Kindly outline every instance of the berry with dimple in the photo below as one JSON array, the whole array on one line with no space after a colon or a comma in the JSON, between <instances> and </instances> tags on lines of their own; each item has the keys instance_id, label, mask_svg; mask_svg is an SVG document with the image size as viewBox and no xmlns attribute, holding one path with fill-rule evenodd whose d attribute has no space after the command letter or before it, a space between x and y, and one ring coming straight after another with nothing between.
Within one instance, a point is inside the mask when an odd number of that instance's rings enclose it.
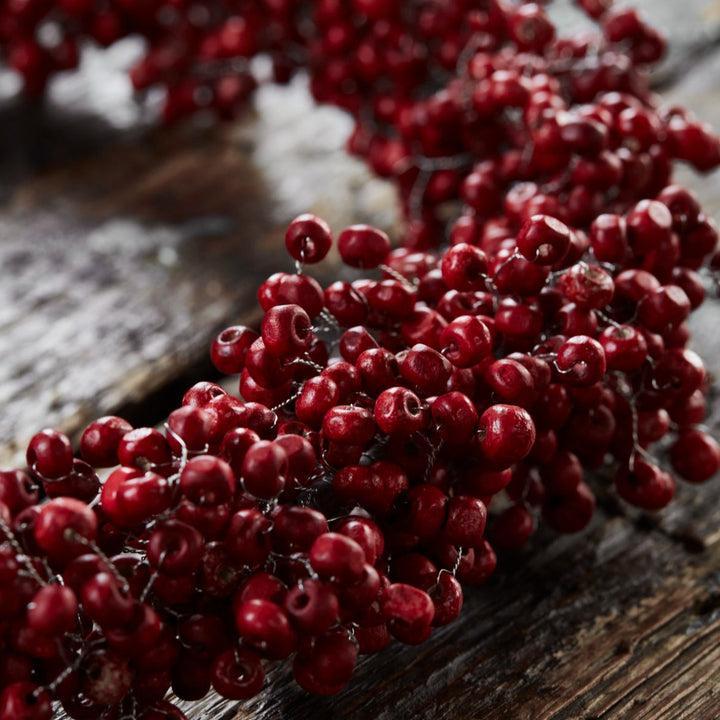
<instances>
[{"instance_id":1,"label":"berry with dimple","mask_svg":"<svg viewBox=\"0 0 720 720\"><path fill-rule=\"evenodd\" d=\"M98 526L97 516L88 505L77 499L61 497L50 500L41 507L34 529L34 536L37 543L48 555L60 559L66 563L87 550L88 544L93 542L97 536Z\"/></svg>"},{"instance_id":2,"label":"berry with dimple","mask_svg":"<svg viewBox=\"0 0 720 720\"><path fill-rule=\"evenodd\" d=\"M211 360L216 369L225 374L236 374L241 372L245 365L245 357L250 346L259 336L257 332L245 326L236 325L226 328L217 335L211 346Z\"/></svg>"},{"instance_id":3,"label":"berry with dimple","mask_svg":"<svg viewBox=\"0 0 720 720\"><path fill-rule=\"evenodd\" d=\"M519 252L529 261L542 265L552 265L561 260L567 253L571 244L571 232L567 225L555 218L547 215L532 215L521 227L516 239Z\"/></svg>"},{"instance_id":4,"label":"berry with dimple","mask_svg":"<svg viewBox=\"0 0 720 720\"><path fill-rule=\"evenodd\" d=\"M289 224L285 237L285 243L288 253L298 262L314 264L321 261L328 253L332 245L332 233L329 226L323 219L311 214L304 214L297 217Z\"/></svg>"},{"instance_id":5,"label":"berry with dimple","mask_svg":"<svg viewBox=\"0 0 720 720\"><path fill-rule=\"evenodd\" d=\"M606 361L604 351L601 344L594 339L583 335L578 335L569 339L559 347L555 365L562 374L563 381L574 385L583 386L592 385L602 379L606 370Z\"/></svg>"}]
</instances>

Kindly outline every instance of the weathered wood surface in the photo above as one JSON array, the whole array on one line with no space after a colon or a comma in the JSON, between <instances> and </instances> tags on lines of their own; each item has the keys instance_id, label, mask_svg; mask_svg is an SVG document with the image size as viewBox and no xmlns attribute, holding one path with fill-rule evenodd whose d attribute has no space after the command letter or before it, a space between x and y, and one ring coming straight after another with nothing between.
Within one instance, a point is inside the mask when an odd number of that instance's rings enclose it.
<instances>
[{"instance_id":1,"label":"weathered wood surface","mask_svg":"<svg viewBox=\"0 0 720 720\"><path fill-rule=\"evenodd\" d=\"M341 154L346 122L334 111L313 109L300 87L262 92L256 113L237 126L211 129L193 125L168 131L153 130L144 113L131 104L119 73L133 48L114 49L111 59L91 57L80 77L61 80L43 112L9 101L0 108L0 269L0 403L0 465L10 463L31 433L48 424L76 433L90 418L120 409L150 423L178 401L189 379L208 373L207 348L215 331L230 322L254 317L257 280L287 264L282 247L282 226L297 212L312 210L326 216L337 229L349 221L372 220L388 228L395 219L390 191ZM292 684L287 668L276 669L262 697L240 706L211 699L187 712L193 720L343 718L488 718L492 720L717 720L720 716L720 483L684 490L674 508L654 519L629 512L607 496L590 528L580 537L539 536L525 555L503 558L502 570L483 588L468 592L462 618L417 649L394 645L382 654L362 661L350 686L332 699L309 697ZM676 47L659 77L668 102L682 102L720 128L720 52L720 4L719 0L646 1L642 3L672 35ZM695 323L696 347L720 374L719 305L713 302ZM688 177L709 212L720 217L720 176Z\"/></svg>"}]
</instances>

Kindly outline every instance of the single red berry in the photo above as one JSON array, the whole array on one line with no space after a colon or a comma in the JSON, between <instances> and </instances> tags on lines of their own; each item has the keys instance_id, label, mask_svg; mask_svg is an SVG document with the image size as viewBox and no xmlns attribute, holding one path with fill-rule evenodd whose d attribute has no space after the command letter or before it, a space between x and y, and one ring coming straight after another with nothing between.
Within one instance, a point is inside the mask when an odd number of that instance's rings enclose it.
<instances>
[{"instance_id":1,"label":"single red berry","mask_svg":"<svg viewBox=\"0 0 720 720\"><path fill-rule=\"evenodd\" d=\"M299 262L313 264L321 261L328 253L332 244L332 233L329 226L324 220L313 214L302 214L294 219L289 225L285 237L286 249L293 259Z\"/></svg>"},{"instance_id":2,"label":"single red berry","mask_svg":"<svg viewBox=\"0 0 720 720\"><path fill-rule=\"evenodd\" d=\"M536 433L533 421L529 413L522 408L510 405L498 404L492 406L483 412L479 419L477 436L480 449L483 455L496 465L506 467L524 458L530 451L535 441Z\"/></svg>"},{"instance_id":3,"label":"single red berry","mask_svg":"<svg viewBox=\"0 0 720 720\"><path fill-rule=\"evenodd\" d=\"M240 373L245 365L245 357L250 346L259 336L257 332L245 326L237 325L226 328L217 335L211 346L211 360L216 369L221 373L230 375Z\"/></svg>"},{"instance_id":4,"label":"single red berry","mask_svg":"<svg viewBox=\"0 0 720 720\"><path fill-rule=\"evenodd\" d=\"M461 243L450 248L445 254L441 262L442 279L449 288L459 291L465 291L484 290L489 269L489 264L486 254L480 249L471 245Z\"/></svg>"},{"instance_id":5,"label":"single red berry","mask_svg":"<svg viewBox=\"0 0 720 720\"><path fill-rule=\"evenodd\" d=\"M268 600L260 599L254 599L242 603L235 612L235 621L238 632L244 642L273 659L281 659L288 656L295 648L297 641L297 636L290 623L287 614L283 608Z\"/></svg>"},{"instance_id":6,"label":"single red berry","mask_svg":"<svg viewBox=\"0 0 720 720\"><path fill-rule=\"evenodd\" d=\"M108 467L118 464L117 449L122 437L133 429L131 424L121 418L113 416L105 416L89 424L83 433L80 443L80 452L84 459L92 466L97 468Z\"/></svg>"},{"instance_id":7,"label":"single red berry","mask_svg":"<svg viewBox=\"0 0 720 720\"><path fill-rule=\"evenodd\" d=\"M255 497L265 499L275 498L284 489L288 470L288 458L282 446L274 442L261 440L249 447L245 454L242 464L242 484L245 490Z\"/></svg>"},{"instance_id":8,"label":"single red berry","mask_svg":"<svg viewBox=\"0 0 720 720\"><path fill-rule=\"evenodd\" d=\"M443 355L456 366L461 368L472 367L489 355L492 349L492 338L487 326L478 317L470 315L463 315L453 319L441 332L439 340Z\"/></svg>"},{"instance_id":9,"label":"single red berry","mask_svg":"<svg viewBox=\"0 0 720 720\"><path fill-rule=\"evenodd\" d=\"M34 537L39 546L52 557L61 560L64 564L87 551L88 544L93 542L97 536L98 526L97 516L87 504L74 498L53 498L41 507L34 528Z\"/></svg>"},{"instance_id":10,"label":"single red berry","mask_svg":"<svg viewBox=\"0 0 720 720\"><path fill-rule=\"evenodd\" d=\"M519 251L527 260L542 265L552 265L562 260L569 250L571 242L571 230L561 221L548 215L534 215L525 221L517 236L517 247Z\"/></svg>"},{"instance_id":11,"label":"single red berry","mask_svg":"<svg viewBox=\"0 0 720 720\"><path fill-rule=\"evenodd\" d=\"M315 539L309 552L310 564L320 577L329 580L334 580L341 583L353 583L362 577L366 560L363 550L356 542L349 537L337 533L331 532L321 535Z\"/></svg>"},{"instance_id":12,"label":"single red berry","mask_svg":"<svg viewBox=\"0 0 720 720\"><path fill-rule=\"evenodd\" d=\"M209 455L202 455L189 459L180 474L179 485L181 493L188 498L191 502L201 506L216 506L230 501L235 493L235 478L231 467L222 459Z\"/></svg>"},{"instance_id":13,"label":"single red berry","mask_svg":"<svg viewBox=\"0 0 720 720\"><path fill-rule=\"evenodd\" d=\"M621 466L618 470L615 477L615 485L619 495L626 501L635 506L648 510L657 510L666 506L672 499L675 493L675 482L671 475L663 471L657 466L639 457L635 457L629 466Z\"/></svg>"},{"instance_id":14,"label":"single red berry","mask_svg":"<svg viewBox=\"0 0 720 720\"><path fill-rule=\"evenodd\" d=\"M244 700L253 697L259 693L263 686L265 675L262 663L258 655L248 648L241 647L225 650L216 657L211 668L212 685L216 692L223 697L232 700Z\"/></svg>"},{"instance_id":15,"label":"single red berry","mask_svg":"<svg viewBox=\"0 0 720 720\"><path fill-rule=\"evenodd\" d=\"M55 430L46 429L33 436L28 446L26 457L29 468L42 477L53 479L62 477L70 473L72 468L73 454L72 446L67 436Z\"/></svg>"},{"instance_id":16,"label":"single red berry","mask_svg":"<svg viewBox=\"0 0 720 720\"><path fill-rule=\"evenodd\" d=\"M261 335L266 350L276 356L284 358L298 357L309 349L312 341L312 323L308 314L299 305L276 305L268 310L265 314L261 326Z\"/></svg>"},{"instance_id":17,"label":"single red berry","mask_svg":"<svg viewBox=\"0 0 720 720\"><path fill-rule=\"evenodd\" d=\"M641 367L647 358L648 354L647 343L643 334L634 327L629 325L610 325L599 335L599 341L605 354L608 369L626 372L631 372Z\"/></svg>"},{"instance_id":18,"label":"single red berry","mask_svg":"<svg viewBox=\"0 0 720 720\"><path fill-rule=\"evenodd\" d=\"M387 235L383 232L367 225L354 225L342 231L337 240L338 250L343 261L348 265L358 268L374 268L384 262L390 250L390 241Z\"/></svg>"},{"instance_id":19,"label":"single red berry","mask_svg":"<svg viewBox=\"0 0 720 720\"><path fill-rule=\"evenodd\" d=\"M606 360L602 345L592 338L584 335L577 335L564 342L559 349L556 360L556 366L562 374L563 381L573 385L588 387L602 379L606 370Z\"/></svg>"},{"instance_id":20,"label":"single red berry","mask_svg":"<svg viewBox=\"0 0 720 720\"><path fill-rule=\"evenodd\" d=\"M329 695L338 692L350 679L355 666L358 650L356 644L342 631L331 631L315 638L309 643L301 647L293 662L293 676L300 687L309 692L319 695ZM369 0L361 0L366 4Z\"/></svg>"},{"instance_id":21,"label":"single red berry","mask_svg":"<svg viewBox=\"0 0 720 720\"><path fill-rule=\"evenodd\" d=\"M686 429L679 434L677 439L670 449L670 456L673 467L683 479L695 483L701 483L707 481L715 475L720 467L720 446L714 438L700 430Z\"/></svg>"},{"instance_id":22,"label":"single red berry","mask_svg":"<svg viewBox=\"0 0 720 720\"><path fill-rule=\"evenodd\" d=\"M383 391L378 397L375 403L374 412L375 421L380 430L389 435L399 434L404 436L408 436L421 429L426 423L428 414L426 404L422 403L418 396L409 389L401 387L394 387Z\"/></svg>"}]
</instances>

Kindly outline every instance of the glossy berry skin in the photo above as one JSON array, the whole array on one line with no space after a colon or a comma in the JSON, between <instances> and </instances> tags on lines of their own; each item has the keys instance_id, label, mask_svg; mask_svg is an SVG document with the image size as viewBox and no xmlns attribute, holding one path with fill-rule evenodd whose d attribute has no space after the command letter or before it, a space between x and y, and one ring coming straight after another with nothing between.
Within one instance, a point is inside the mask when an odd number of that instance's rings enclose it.
<instances>
[{"instance_id":1,"label":"glossy berry skin","mask_svg":"<svg viewBox=\"0 0 720 720\"><path fill-rule=\"evenodd\" d=\"M304 214L297 217L289 224L285 237L286 248L291 257L298 262L312 264L317 263L324 259L332 245L332 233L330 228L324 220L313 214Z\"/></svg>"},{"instance_id":2,"label":"glossy berry skin","mask_svg":"<svg viewBox=\"0 0 720 720\"><path fill-rule=\"evenodd\" d=\"M275 273L264 282L258 291L258 301L265 312L276 305L289 304L295 304L301 306L314 319L323 308L323 295L322 288L316 280L308 275L302 274Z\"/></svg>"},{"instance_id":3,"label":"glossy berry skin","mask_svg":"<svg viewBox=\"0 0 720 720\"><path fill-rule=\"evenodd\" d=\"M372 413L359 407L347 405L343 406L337 406L328 411L323 419L322 428L322 435L332 441L351 444L364 445L370 441L374 435L376 428Z\"/></svg>"},{"instance_id":4,"label":"glossy berry skin","mask_svg":"<svg viewBox=\"0 0 720 720\"><path fill-rule=\"evenodd\" d=\"M250 346L259 336L257 332L245 326L237 325L228 327L219 333L214 340L211 347L211 360L216 369L223 374L236 374L241 372L245 365L245 357Z\"/></svg>"},{"instance_id":5,"label":"glossy berry skin","mask_svg":"<svg viewBox=\"0 0 720 720\"><path fill-rule=\"evenodd\" d=\"M568 299L582 309L602 309L610 303L614 294L614 284L612 276L600 267L582 262L571 267L560 279L560 286Z\"/></svg>"},{"instance_id":6,"label":"glossy berry skin","mask_svg":"<svg viewBox=\"0 0 720 720\"><path fill-rule=\"evenodd\" d=\"M231 467L224 461L219 458L208 455L200 455L189 460L180 474L179 485L181 492L192 502L201 506L216 506L228 502L235 495L235 478Z\"/></svg>"},{"instance_id":7,"label":"glossy berry skin","mask_svg":"<svg viewBox=\"0 0 720 720\"><path fill-rule=\"evenodd\" d=\"M261 325L261 334L266 350L276 356L286 358L298 357L308 350L312 341L311 320L308 314L298 305L277 305L266 312Z\"/></svg>"},{"instance_id":8,"label":"glossy berry skin","mask_svg":"<svg viewBox=\"0 0 720 720\"><path fill-rule=\"evenodd\" d=\"M698 430L688 429L681 432L675 442L670 449L670 458L674 469L683 479L693 483L702 483L713 477L720 468L720 445L708 434Z\"/></svg>"},{"instance_id":9,"label":"glossy berry skin","mask_svg":"<svg viewBox=\"0 0 720 720\"><path fill-rule=\"evenodd\" d=\"M337 597L329 584L311 578L302 581L302 585L298 585L290 589L284 601L284 607L292 624L298 631L314 635L323 633L336 623L339 610L339 606Z\"/></svg>"},{"instance_id":10,"label":"glossy berry skin","mask_svg":"<svg viewBox=\"0 0 720 720\"><path fill-rule=\"evenodd\" d=\"M240 637L249 645L272 659L281 659L288 656L295 648L297 641L297 635L291 626L286 613L281 607L270 601L261 599L254 599L242 603L235 612L235 622Z\"/></svg>"},{"instance_id":11,"label":"glossy berry skin","mask_svg":"<svg viewBox=\"0 0 720 720\"><path fill-rule=\"evenodd\" d=\"M519 251L527 260L542 265L552 265L560 261L568 252L571 242L571 230L559 220L547 215L534 215L525 221L517 236L517 247Z\"/></svg>"},{"instance_id":12,"label":"glossy berry skin","mask_svg":"<svg viewBox=\"0 0 720 720\"><path fill-rule=\"evenodd\" d=\"M366 560L362 548L353 540L347 536L332 532L323 534L316 539L310 549L309 554L310 564L322 579L335 580L342 583L353 583L362 577Z\"/></svg>"},{"instance_id":13,"label":"glossy berry skin","mask_svg":"<svg viewBox=\"0 0 720 720\"><path fill-rule=\"evenodd\" d=\"M647 343L643 334L635 327L628 325L616 326L610 325L599 335L599 340L604 352L608 369L625 372L631 372L640 368L645 362L648 356Z\"/></svg>"},{"instance_id":14,"label":"glossy berry skin","mask_svg":"<svg viewBox=\"0 0 720 720\"><path fill-rule=\"evenodd\" d=\"M387 235L381 231L368 225L354 225L342 231L337 239L338 250L344 263L352 267L369 269L376 267L384 262L390 250L390 241Z\"/></svg>"},{"instance_id":15,"label":"glossy berry skin","mask_svg":"<svg viewBox=\"0 0 720 720\"><path fill-rule=\"evenodd\" d=\"M167 422L166 439L174 455L182 456L183 450L187 450L188 453L204 452L208 449L211 436L214 426L214 419L211 413L198 407L184 406L173 411L169 416Z\"/></svg>"},{"instance_id":16,"label":"glossy berry skin","mask_svg":"<svg viewBox=\"0 0 720 720\"><path fill-rule=\"evenodd\" d=\"M475 404L463 393L454 391L437 397L433 401L431 407L431 414L437 431L443 441L451 445L461 446L470 440L477 430L478 416Z\"/></svg>"},{"instance_id":17,"label":"glossy berry skin","mask_svg":"<svg viewBox=\"0 0 720 720\"><path fill-rule=\"evenodd\" d=\"M295 371L295 366L287 363L281 358L268 350L263 339L259 338L249 348L245 358L246 364L245 370L255 382L263 388L272 389L280 387L287 383L293 378ZM246 397L245 400L253 400Z\"/></svg>"},{"instance_id":18,"label":"glossy berry skin","mask_svg":"<svg viewBox=\"0 0 720 720\"><path fill-rule=\"evenodd\" d=\"M592 338L582 335L578 335L569 339L559 348L556 360L556 366L563 375L563 381L574 385L583 386L592 385L602 379L606 370L606 360L602 345Z\"/></svg>"},{"instance_id":19,"label":"glossy berry skin","mask_svg":"<svg viewBox=\"0 0 720 720\"><path fill-rule=\"evenodd\" d=\"M62 477L70 473L72 468L73 452L69 439L63 434L51 429L46 429L36 434L29 443L26 455L28 466L41 477L53 479Z\"/></svg>"},{"instance_id":20,"label":"glossy berry skin","mask_svg":"<svg viewBox=\"0 0 720 720\"><path fill-rule=\"evenodd\" d=\"M489 355L492 349L492 338L486 324L474 315L463 315L452 320L441 332L439 340L443 355L457 367L466 368L475 365Z\"/></svg>"},{"instance_id":21,"label":"glossy berry skin","mask_svg":"<svg viewBox=\"0 0 720 720\"><path fill-rule=\"evenodd\" d=\"M264 668L258 655L248 648L241 647L234 649L228 649L218 655L213 662L211 672L213 689L224 698L232 700L242 700L251 698L258 694L263 687L265 675Z\"/></svg>"},{"instance_id":22,"label":"glossy berry skin","mask_svg":"<svg viewBox=\"0 0 720 720\"><path fill-rule=\"evenodd\" d=\"M590 241L594 256L598 261L603 262L621 263L625 261L629 253L629 247L627 237L626 226L624 217L614 214L607 213L600 215L593 220L590 230Z\"/></svg>"},{"instance_id":23,"label":"glossy berry skin","mask_svg":"<svg viewBox=\"0 0 720 720\"><path fill-rule=\"evenodd\" d=\"M131 424L123 419L115 416L105 416L89 424L83 433L80 443L80 451L83 458L95 468L110 467L118 463L117 450L120 441L125 434L133 429Z\"/></svg>"},{"instance_id":24,"label":"glossy berry skin","mask_svg":"<svg viewBox=\"0 0 720 720\"><path fill-rule=\"evenodd\" d=\"M350 327L364 324L369 312L369 304L365 296L356 289L350 283L343 281L336 281L327 287L324 292L324 301L325 307L336 319L341 326Z\"/></svg>"},{"instance_id":25,"label":"glossy berry skin","mask_svg":"<svg viewBox=\"0 0 720 720\"><path fill-rule=\"evenodd\" d=\"M158 524L149 539L146 552L148 561L151 565L170 577L178 577L190 574L196 570L202 558L203 542L202 535L192 526L174 519L170 519Z\"/></svg>"},{"instance_id":26,"label":"glossy berry skin","mask_svg":"<svg viewBox=\"0 0 720 720\"><path fill-rule=\"evenodd\" d=\"M304 384L300 395L295 402L295 412L299 420L316 429L320 428L325 414L340 402L340 390L334 381L330 377L321 375L308 379Z\"/></svg>"},{"instance_id":27,"label":"glossy berry skin","mask_svg":"<svg viewBox=\"0 0 720 720\"><path fill-rule=\"evenodd\" d=\"M690 300L680 287L673 285L660 287L643 298L638 307L638 318L641 323L650 330L656 332L662 332L669 326L675 326L682 322L689 316L691 308Z\"/></svg>"},{"instance_id":28,"label":"glossy berry skin","mask_svg":"<svg viewBox=\"0 0 720 720\"><path fill-rule=\"evenodd\" d=\"M445 254L441 262L442 278L447 287L461 292L479 290L484 289L489 269L489 264L486 254L480 249L471 245L461 243L450 248Z\"/></svg>"},{"instance_id":29,"label":"glossy berry skin","mask_svg":"<svg viewBox=\"0 0 720 720\"><path fill-rule=\"evenodd\" d=\"M427 414L427 409L415 393L404 387L394 387L382 392L375 401L374 414L375 422L380 430L389 435L397 435L408 436L419 430L426 424Z\"/></svg>"},{"instance_id":30,"label":"glossy berry skin","mask_svg":"<svg viewBox=\"0 0 720 720\"><path fill-rule=\"evenodd\" d=\"M270 499L277 496L284 487L288 469L288 457L281 446L271 441L261 441L250 446L245 454L242 464L242 485L245 490L255 497L265 499Z\"/></svg>"},{"instance_id":31,"label":"glossy berry skin","mask_svg":"<svg viewBox=\"0 0 720 720\"><path fill-rule=\"evenodd\" d=\"M259 566L267 560L273 546L271 533L272 525L271 520L254 508L245 508L237 511L231 518L224 544L229 560L239 566L246 565L252 567Z\"/></svg>"},{"instance_id":32,"label":"glossy berry skin","mask_svg":"<svg viewBox=\"0 0 720 720\"><path fill-rule=\"evenodd\" d=\"M0 473L0 502L6 506L10 514L14 516L19 512L26 508L37 504L39 497L39 486L34 483L26 473L20 470L2 470Z\"/></svg>"},{"instance_id":33,"label":"glossy berry skin","mask_svg":"<svg viewBox=\"0 0 720 720\"><path fill-rule=\"evenodd\" d=\"M172 501L172 491L166 478L154 472L132 467L120 467L113 471L108 477L102 487L100 496L102 511L115 523L122 527L133 527L168 509Z\"/></svg>"},{"instance_id":34,"label":"glossy berry skin","mask_svg":"<svg viewBox=\"0 0 720 720\"><path fill-rule=\"evenodd\" d=\"M452 363L438 351L420 343L413 346L402 358L399 363L399 368L401 376L421 393L426 396L438 394L445 390L453 370Z\"/></svg>"},{"instance_id":35,"label":"glossy berry skin","mask_svg":"<svg viewBox=\"0 0 720 720\"><path fill-rule=\"evenodd\" d=\"M35 524L34 537L39 546L49 555L60 560L65 564L87 550L87 543L97 538L98 522L95 513L83 502L73 498L60 497L51 500L42 506Z\"/></svg>"},{"instance_id":36,"label":"glossy berry skin","mask_svg":"<svg viewBox=\"0 0 720 720\"><path fill-rule=\"evenodd\" d=\"M143 467L148 465L164 465L172 461L171 452L164 436L157 430L148 427L135 429L123 435L118 445L118 459L121 465Z\"/></svg>"},{"instance_id":37,"label":"glossy berry skin","mask_svg":"<svg viewBox=\"0 0 720 720\"><path fill-rule=\"evenodd\" d=\"M667 206L657 200L641 200L626 216L628 237L632 250L638 254L644 254L661 246L667 241L671 234L673 221L671 213Z\"/></svg>"},{"instance_id":38,"label":"glossy berry skin","mask_svg":"<svg viewBox=\"0 0 720 720\"><path fill-rule=\"evenodd\" d=\"M26 681L12 683L6 686L0 695L0 720L50 720L53 714L50 695L45 691L35 692L41 689L33 682Z\"/></svg>"},{"instance_id":39,"label":"glossy berry skin","mask_svg":"<svg viewBox=\"0 0 720 720\"><path fill-rule=\"evenodd\" d=\"M419 589L403 583L393 583L383 590L380 601L383 613L387 618L401 621L408 624L414 624L421 626L430 624L434 615L434 606L427 593Z\"/></svg>"},{"instance_id":40,"label":"glossy berry skin","mask_svg":"<svg viewBox=\"0 0 720 720\"><path fill-rule=\"evenodd\" d=\"M83 608L90 618L102 628L120 627L131 622L135 610L134 601L125 588L121 587L117 579L108 572L99 572L90 576L82 585L79 597L82 603Z\"/></svg>"},{"instance_id":41,"label":"glossy berry skin","mask_svg":"<svg viewBox=\"0 0 720 720\"><path fill-rule=\"evenodd\" d=\"M688 397L702 386L706 376L705 368L699 356L694 352L686 348L674 348L666 351L658 358L652 371L652 389L664 394L676 401L681 398Z\"/></svg>"},{"instance_id":42,"label":"glossy berry skin","mask_svg":"<svg viewBox=\"0 0 720 720\"><path fill-rule=\"evenodd\" d=\"M71 632L75 627L78 608L78 600L72 589L59 585L47 585L39 590L28 607L27 616L29 626L41 633L47 635L60 635L66 632Z\"/></svg>"},{"instance_id":43,"label":"glossy berry skin","mask_svg":"<svg viewBox=\"0 0 720 720\"><path fill-rule=\"evenodd\" d=\"M495 465L502 467L507 467L525 457L530 451L535 441L536 433L535 426L529 413L522 408L516 406L501 404L490 406L480 417L478 423L478 443L481 453Z\"/></svg>"},{"instance_id":44,"label":"glossy berry skin","mask_svg":"<svg viewBox=\"0 0 720 720\"><path fill-rule=\"evenodd\" d=\"M675 493L675 482L671 475L665 472L655 465L639 457L634 457L630 466L621 466L618 470L615 477L615 485L619 495L628 503L646 510L658 510L666 506L672 499Z\"/></svg>"}]
</instances>

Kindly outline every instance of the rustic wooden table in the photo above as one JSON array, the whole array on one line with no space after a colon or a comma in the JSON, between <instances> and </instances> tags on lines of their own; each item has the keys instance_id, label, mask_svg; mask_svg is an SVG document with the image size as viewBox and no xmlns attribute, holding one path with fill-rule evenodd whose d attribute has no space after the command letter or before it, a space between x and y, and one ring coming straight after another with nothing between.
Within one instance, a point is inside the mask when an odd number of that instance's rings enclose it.
<instances>
[{"instance_id":1,"label":"rustic wooden table","mask_svg":"<svg viewBox=\"0 0 720 720\"><path fill-rule=\"evenodd\" d=\"M231 322L257 320L255 288L268 273L289 265L281 248L284 225L297 213L309 210L325 216L336 229L350 222L369 221L391 229L397 220L391 190L342 153L349 121L333 110L313 107L302 82L260 92L254 112L236 126L208 127L192 123L170 130L153 129L147 110L134 105L122 72L136 51L126 42L105 55L89 54L79 74L56 82L44 107L24 105L13 96L11 80L0 75L0 268L0 404L0 465L21 462L25 441L42 426L61 427L73 436L92 418L112 412L146 425L160 421L194 380L212 377L207 350L214 333ZM702 487L684 488L672 509L655 517L636 513L606 497L590 527L577 538L540 534L525 555L503 557L498 573L486 586L467 593L462 618L416 649L394 644L387 651L362 661L350 686L328 699L308 696L292 684L287 668L270 673L270 686L257 700L237 706L213 698L187 712L192 719L475 718L526 720L664 719L715 720L720 717L720 480ZM655 80L667 103L682 102L720 129L720 2L716 0L646 0L642 3L671 37L674 49ZM719 305L710 301L694 321L695 345L716 375L720 372ZM681 172L711 214L720 218L720 174L699 178ZM713 429L720 428L720 402L714 402Z\"/></svg>"}]
</instances>

